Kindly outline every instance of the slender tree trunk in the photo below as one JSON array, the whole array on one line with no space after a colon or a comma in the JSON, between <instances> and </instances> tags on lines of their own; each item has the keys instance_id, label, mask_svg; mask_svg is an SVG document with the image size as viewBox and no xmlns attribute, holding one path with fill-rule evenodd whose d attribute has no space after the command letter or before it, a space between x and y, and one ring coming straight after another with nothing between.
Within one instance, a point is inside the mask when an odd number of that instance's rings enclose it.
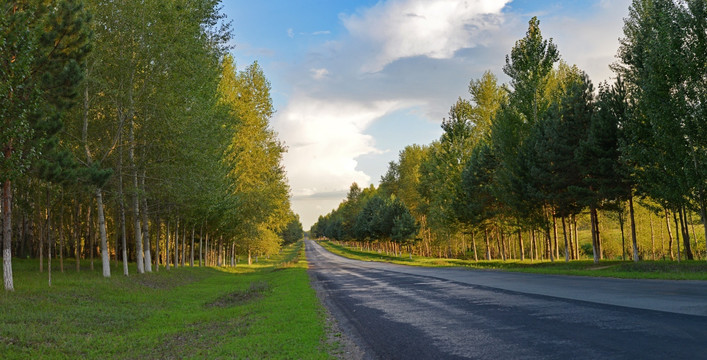
<instances>
[{"instance_id":1,"label":"slender tree trunk","mask_svg":"<svg viewBox=\"0 0 707 360\"><path fill-rule=\"evenodd\" d=\"M599 215L598 210L595 215L595 224L596 230L595 228L596 234L596 239L599 255L599 259L602 260L604 259L603 245L602 244L600 228L599 224L600 220L599 219Z\"/></svg>"},{"instance_id":2,"label":"slender tree trunk","mask_svg":"<svg viewBox=\"0 0 707 360\"><path fill-rule=\"evenodd\" d=\"M569 243L568 241L565 217L563 216L561 219L562 223L562 227L565 245L564 254L565 252L565 261L569 263Z\"/></svg>"},{"instance_id":3,"label":"slender tree trunk","mask_svg":"<svg viewBox=\"0 0 707 360\"><path fill-rule=\"evenodd\" d=\"M575 249L575 259L579 259L580 257L579 248L580 250L578 239L577 223L576 216L577 215L573 215L572 217L574 233Z\"/></svg>"},{"instance_id":4,"label":"slender tree trunk","mask_svg":"<svg viewBox=\"0 0 707 360\"><path fill-rule=\"evenodd\" d=\"M62 273L64 272L63 259L63 253L65 245L64 241L65 237L64 228L64 211L60 210L59 219L59 232L58 237L59 235L60 253L60 269ZM49 237L49 235L47 235L47 240Z\"/></svg>"},{"instance_id":5,"label":"slender tree trunk","mask_svg":"<svg viewBox=\"0 0 707 360\"><path fill-rule=\"evenodd\" d=\"M199 266L200 268L203 266L202 263L202 257L203 249L202 245L203 235L203 223L202 223L200 231L199 244Z\"/></svg>"},{"instance_id":6,"label":"slender tree trunk","mask_svg":"<svg viewBox=\"0 0 707 360\"><path fill-rule=\"evenodd\" d=\"M554 250L554 255L555 259L559 259L559 254L558 233L558 229L555 215L554 214L554 208L551 215L552 217L553 232Z\"/></svg>"},{"instance_id":7,"label":"slender tree trunk","mask_svg":"<svg viewBox=\"0 0 707 360\"><path fill-rule=\"evenodd\" d=\"M76 205L75 204L74 223L74 229L73 234L75 247L76 271L80 273L80 253L81 245L80 226L81 208L81 204L75 199Z\"/></svg>"},{"instance_id":8,"label":"slender tree trunk","mask_svg":"<svg viewBox=\"0 0 707 360\"><path fill-rule=\"evenodd\" d=\"M622 260L625 261L626 256L625 239L624 230L624 226L623 209L622 209L618 211L619 218L619 222L621 234L622 248ZM621 206L623 207L623 203Z\"/></svg>"},{"instance_id":9,"label":"slender tree trunk","mask_svg":"<svg viewBox=\"0 0 707 360\"><path fill-rule=\"evenodd\" d=\"M159 265L160 259L160 244L162 236L162 221L159 207L158 206L156 215L157 217L156 223L157 227L156 241L155 252L155 262L154 264L155 268L155 272L158 272L160 264Z\"/></svg>"},{"instance_id":10,"label":"slender tree trunk","mask_svg":"<svg viewBox=\"0 0 707 360\"><path fill-rule=\"evenodd\" d=\"M86 210L87 232L87 240L89 244L90 268L92 272L94 269L94 248L95 244L93 235L92 230L92 223L93 225L91 214L91 207L90 200Z\"/></svg>"},{"instance_id":11,"label":"slender tree trunk","mask_svg":"<svg viewBox=\"0 0 707 360\"><path fill-rule=\"evenodd\" d=\"M531 240L531 244L532 260L537 261L538 259L538 247L537 240L535 234L535 230L531 229L530 232Z\"/></svg>"},{"instance_id":12,"label":"slender tree trunk","mask_svg":"<svg viewBox=\"0 0 707 360\"><path fill-rule=\"evenodd\" d=\"M523 261L525 260L524 247L521 228L520 230L520 227L517 232L518 232L518 240L519 246L520 260Z\"/></svg>"},{"instance_id":13,"label":"slender tree trunk","mask_svg":"<svg viewBox=\"0 0 707 360\"><path fill-rule=\"evenodd\" d=\"M568 224L568 235L566 235L569 239L569 254L570 260L575 260L575 253L573 236L572 229L572 215L570 215L566 220ZM564 230L564 224L563 226L563 232Z\"/></svg>"},{"instance_id":14,"label":"slender tree trunk","mask_svg":"<svg viewBox=\"0 0 707 360\"><path fill-rule=\"evenodd\" d=\"M478 262L477 246L476 246L474 230L473 232L472 230L470 236L471 234L472 245L473 249L474 257L475 262ZM412 248L410 248L410 259L412 259Z\"/></svg>"},{"instance_id":15,"label":"slender tree trunk","mask_svg":"<svg viewBox=\"0 0 707 360\"><path fill-rule=\"evenodd\" d=\"M165 258L165 266L166 270L170 270L170 241L171 241L170 237L171 233L170 226L170 219L168 219L167 223L166 232L165 245L166 243Z\"/></svg>"},{"instance_id":16,"label":"slender tree trunk","mask_svg":"<svg viewBox=\"0 0 707 360\"><path fill-rule=\"evenodd\" d=\"M673 211L673 218L675 225L675 238L677 246L677 258L678 264L681 260L680 237L680 230L681 232L678 222L677 215L675 211Z\"/></svg>"},{"instance_id":17,"label":"slender tree trunk","mask_svg":"<svg viewBox=\"0 0 707 360\"><path fill-rule=\"evenodd\" d=\"M220 236L217 245L217 249L218 255L217 253L218 262L217 266L220 267L224 266L223 265L223 238L224 237Z\"/></svg>"},{"instance_id":18,"label":"slender tree trunk","mask_svg":"<svg viewBox=\"0 0 707 360\"><path fill-rule=\"evenodd\" d=\"M631 222L631 230L633 250L633 262L639 262L639 256L637 242L636 229L634 209L633 200L633 196L632 193L629 197L629 210Z\"/></svg>"},{"instance_id":19,"label":"slender tree trunk","mask_svg":"<svg viewBox=\"0 0 707 360\"><path fill-rule=\"evenodd\" d=\"M661 253L660 257L664 260L665 260L665 241L664 230L662 226L659 226L660 232L660 237ZM659 214L657 212L657 216L660 218Z\"/></svg>"},{"instance_id":20,"label":"slender tree trunk","mask_svg":"<svg viewBox=\"0 0 707 360\"><path fill-rule=\"evenodd\" d=\"M174 267L177 268L179 267L179 219L177 219L177 223L176 224L174 238L175 238L174 251L175 249L174 258Z\"/></svg>"},{"instance_id":21,"label":"slender tree trunk","mask_svg":"<svg viewBox=\"0 0 707 360\"><path fill-rule=\"evenodd\" d=\"M144 265L144 258L142 242L142 236L140 220L139 201L138 171L135 156L135 150L136 146L135 137L135 123L132 117L130 118L129 141L129 154L130 168L132 175L133 187L132 196L132 207L134 227L135 245L137 271L140 275L145 272Z\"/></svg>"},{"instance_id":22,"label":"slender tree trunk","mask_svg":"<svg viewBox=\"0 0 707 360\"><path fill-rule=\"evenodd\" d=\"M597 226L595 226L597 221L597 214L596 210L593 206L590 210L591 226L592 245L594 265L599 263L599 254L598 243L597 238L598 240Z\"/></svg>"},{"instance_id":23,"label":"slender tree trunk","mask_svg":"<svg viewBox=\"0 0 707 360\"><path fill-rule=\"evenodd\" d=\"M39 240L38 254L39 258L39 270L41 274L43 271L43 265L44 261L43 257L44 253L44 242L46 238L46 234L42 233L41 228L41 224L38 238ZM46 191L47 193L47 208L45 213L46 215L46 220L44 228L46 232L46 224L48 223L49 211L49 187ZM3 214L5 213L3 209ZM3 224L5 223L3 220Z\"/></svg>"},{"instance_id":24,"label":"slender tree trunk","mask_svg":"<svg viewBox=\"0 0 707 360\"><path fill-rule=\"evenodd\" d=\"M128 264L127 246L126 231L125 202L123 188L122 166L123 160L123 152L121 148L119 151L119 160L117 168L118 176L118 189L119 209L120 215L121 237L122 254L124 275L129 277Z\"/></svg>"},{"instance_id":25,"label":"slender tree trunk","mask_svg":"<svg viewBox=\"0 0 707 360\"><path fill-rule=\"evenodd\" d=\"M649 219L650 232L651 244L651 248L652 260L654 261L656 260L655 247L655 242L654 229L652 219L651 211L649 209L648 213Z\"/></svg>"},{"instance_id":26,"label":"slender tree trunk","mask_svg":"<svg viewBox=\"0 0 707 360\"><path fill-rule=\"evenodd\" d=\"M507 248L505 242L505 235L502 228L499 226L498 232L499 232L500 239L501 245L501 250L502 260L505 261L507 260L507 256L506 251L507 253Z\"/></svg>"},{"instance_id":27,"label":"slender tree trunk","mask_svg":"<svg viewBox=\"0 0 707 360\"><path fill-rule=\"evenodd\" d=\"M46 204L47 202L46 212L45 226L46 232L46 240L48 244L50 235L50 225L51 207L50 190L48 185L46 191ZM40 236L40 268L40 272L43 272L43 248L44 244L41 240L44 237ZM59 254L60 264L60 270L63 274L63 251L60 250ZM60 249L63 248L63 243L60 236ZM61 220L60 222L60 228L61 226Z\"/></svg>"},{"instance_id":28,"label":"slender tree trunk","mask_svg":"<svg viewBox=\"0 0 707 360\"><path fill-rule=\"evenodd\" d=\"M233 243L231 244L230 259L230 266L233 267L234 267L234 261L235 247L235 243Z\"/></svg>"},{"instance_id":29,"label":"slender tree trunk","mask_svg":"<svg viewBox=\"0 0 707 360\"><path fill-rule=\"evenodd\" d=\"M247 252L248 254L248 265L252 265L252 257L250 248L249 247Z\"/></svg>"},{"instance_id":30,"label":"slender tree trunk","mask_svg":"<svg viewBox=\"0 0 707 360\"><path fill-rule=\"evenodd\" d=\"M699 257L698 252L697 246L698 246L697 238L693 219L691 213L688 212L690 211L686 209L686 216L689 216L689 226L692 231L692 237L694 241L694 252L693 256L695 257Z\"/></svg>"},{"instance_id":31,"label":"slender tree trunk","mask_svg":"<svg viewBox=\"0 0 707 360\"><path fill-rule=\"evenodd\" d=\"M668 234L669 242L669 253L671 261L675 261L675 256L673 250L673 238L670 225L669 218L669 213L667 208L664 208L665 216L665 220Z\"/></svg>"},{"instance_id":32,"label":"slender tree trunk","mask_svg":"<svg viewBox=\"0 0 707 360\"><path fill-rule=\"evenodd\" d=\"M182 250L180 255L181 257L181 266L184 267L186 266L186 255L187 257L186 250L186 243L188 227L186 225L183 227L182 246Z\"/></svg>"},{"instance_id":33,"label":"slender tree trunk","mask_svg":"<svg viewBox=\"0 0 707 360\"><path fill-rule=\"evenodd\" d=\"M47 265L48 271L48 287L49 285L51 288L52 282L51 274L52 270L51 261L52 255L51 257L52 252L51 241L51 217L50 208L49 203L50 205L50 199L48 195L47 197L47 218L46 225L47 235L47 244L48 250L47 254L48 266ZM47 195L49 194L48 187L47 189Z\"/></svg>"},{"instance_id":34,"label":"slender tree trunk","mask_svg":"<svg viewBox=\"0 0 707 360\"><path fill-rule=\"evenodd\" d=\"M205 249L204 254L205 260L204 258L205 266L211 266L209 262L210 258L209 249L209 236L208 229L205 236Z\"/></svg>"},{"instance_id":35,"label":"slender tree trunk","mask_svg":"<svg viewBox=\"0 0 707 360\"><path fill-rule=\"evenodd\" d=\"M2 210L3 238L3 271L4 287L6 291L14 291L14 284L12 270L11 248L12 228L11 224L12 200L12 185L9 178L4 180L3 187ZM10 158L12 154L12 140L7 144L5 144L4 154L6 159Z\"/></svg>"},{"instance_id":36,"label":"slender tree trunk","mask_svg":"<svg viewBox=\"0 0 707 360\"><path fill-rule=\"evenodd\" d=\"M194 245L195 229L195 225L193 225L192 228L192 232L190 250L190 267L193 267L194 265Z\"/></svg>"},{"instance_id":37,"label":"slender tree trunk","mask_svg":"<svg viewBox=\"0 0 707 360\"><path fill-rule=\"evenodd\" d=\"M685 212L686 212L683 206L679 210L678 215L680 218L680 224L683 237L683 241L687 260L693 260L694 258L691 249L689 230L687 227L687 218Z\"/></svg>"},{"instance_id":38,"label":"slender tree trunk","mask_svg":"<svg viewBox=\"0 0 707 360\"><path fill-rule=\"evenodd\" d=\"M47 265L48 271L48 286L51 287L52 283L52 267L51 263L52 255L52 251L51 230L51 223L50 220L47 224L47 244L48 250L47 254L48 266Z\"/></svg>"},{"instance_id":39,"label":"slender tree trunk","mask_svg":"<svg viewBox=\"0 0 707 360\"><path fill-rule=\"evenodd\" d=\"M144 262L144 270L147 272L152 272L151 242L149 231L149 224L148 207L145 182L146 172L144 169L140 180L141 184L142 194L142 234L143 240Z\"/></svg>"}]
</instances>

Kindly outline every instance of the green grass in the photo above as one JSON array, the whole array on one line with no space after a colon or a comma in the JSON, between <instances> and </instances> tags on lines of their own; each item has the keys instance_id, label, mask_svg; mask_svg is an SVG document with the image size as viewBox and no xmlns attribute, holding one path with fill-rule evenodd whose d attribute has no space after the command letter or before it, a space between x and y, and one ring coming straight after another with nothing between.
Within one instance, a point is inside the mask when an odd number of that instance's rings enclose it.
<instances>
[{"instance_id":1,"label":"green grass","mask_svg":"<svg viewBox=\"0 0 707 360\"><path fill-rule=\"evenodd\" d=\"M362 251L329 241L320 241L319 243L331 252L356 260L387 262L412 266L443 267L459 266L480 269L487 269L522 272L564 275L591 276L642 279L700 280L707 280L707 261L682 261L678 263L674 261L643 261L636 263L629 261L603 260L598 264L594 264L592 260L576 260L565 263L564 258L554 262L544 261L513 260L503 261L498 260L484 261L433 258L414 256L410 259L408 254L398 257L392 255L380 254L376 252Z\"/></svg>"},{"instance_id":2,"label":"green grass","mask_svg":"<svg viewBox=\"0 0 707 360\"><path fill-rule=\"evenodd\" d=\"M326 342L324 313L314 291L310 286L303 254L303 246L300 242L283 250L282 254L252 266L239 265L235 268L181 268L155 273L124 277L120 271L107 280L100 275L100 263L92 273L86 265L77 275L72 261L63 274L54 269L52 287L47 287L47 271L39 273L37 260L13 260L16 292L0 294L0 355L4 359L48 358L145 359L180 358L329 359L334 346ZM130 274L136 274L133 263Z\"/></svg>"}]
</instances>

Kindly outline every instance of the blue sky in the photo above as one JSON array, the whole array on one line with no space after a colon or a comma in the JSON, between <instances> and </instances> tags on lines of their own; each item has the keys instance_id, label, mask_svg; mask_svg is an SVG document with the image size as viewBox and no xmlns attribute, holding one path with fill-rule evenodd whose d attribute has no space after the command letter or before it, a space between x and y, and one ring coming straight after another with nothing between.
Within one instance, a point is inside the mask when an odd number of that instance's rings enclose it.
<instances>
[{"instance_id":1,"label":"blue sky","mask_svg":"<svg viewBox=\"0 0 707 360\"><path fill-rule=\"evenodd\" d=\"M223 2L223 10L232 22L234 33L232 53L240 69L257 60L272 84L272 95L276 111L271 124L288 147L284 161L291 187L293 209L299 214L306 230L321 215L328 213L344 198L350 184L355 181L363 186L377 184L389 161L395 161L400 150L411 144L428 144L441 135L440 122L458 97L468 98L468 82L489 69L503 82L508 81L501 69L514 42L524 36L529 18L538 16L544 37L554 39L563 60L586 71L595 84L610 78L609 64L613 61L622 31L622 20L628 13L629 0L553 1L511 0L380 0L341 1L309 0L305 1L279 0L255 1L232 0Z\"/></svg>"}]
</instances>

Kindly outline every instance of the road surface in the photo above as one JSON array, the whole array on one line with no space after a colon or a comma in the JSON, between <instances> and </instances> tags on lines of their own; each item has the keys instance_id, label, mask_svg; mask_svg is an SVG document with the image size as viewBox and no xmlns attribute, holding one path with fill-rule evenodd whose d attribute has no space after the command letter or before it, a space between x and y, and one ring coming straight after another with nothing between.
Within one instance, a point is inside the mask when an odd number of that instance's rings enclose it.
<instances>
[{"instance_id":1,"label":"road surface","mask_svg":"<svg viewBox=\"0 0 707 360\"><path fill-rule=\"evenodd\" d=\"M306 251L313 282L325 304L337 320L342 331L362 349L357 356L368 359L686 359L707 358L707 281L630 280L543 275L449 268L424 268L382 263L351 260L332 254L313 241L306 241Z\"/></svg>"}]
</instances>

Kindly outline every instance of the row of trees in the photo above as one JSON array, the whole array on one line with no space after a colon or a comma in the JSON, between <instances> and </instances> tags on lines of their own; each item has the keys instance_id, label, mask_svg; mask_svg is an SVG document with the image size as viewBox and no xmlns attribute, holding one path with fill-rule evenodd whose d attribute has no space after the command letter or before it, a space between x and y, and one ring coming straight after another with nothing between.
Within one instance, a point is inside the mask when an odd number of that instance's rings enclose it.
<instances>
[{"instance_id":1,"label":"row of trees","mask_svg":"<svg viewBox=\"0 0 707 360\"><path fill-rule=\"evenodd\" d=\"M152 271L153 265L184 265L186 252L193 266L195 250L220 265L227 255L271 253L277 252L287 226L300 224L289 207L289 189L281 162L285 149L269 125L273 111L269 84L257 62L238 72L229 54L230 26L225 20L217 0L139 1L64 0L44 1L5 1L0 8L0 93L0 141L3 151L0 169L3 184L2 233L5 289L13 290L11 256L39 256L42 270L45 256L63 259L64 253L73 253L79 270L79 260L101 252L103 276L111 275L110 258L123 260L123 274L128 275L128 260L136 261L138 273Z\"/></svg>"},{"instance_id":2,"label":"row of trees","mask_svg":"<svg viewBox=\"0 0 707 360\"><path fill-rule=\"evenodd\" d=\"M362 190L357 184L353 182L345 201L340 204L338 208L325 216L320 216L318 220L310 230L314 237L327 237L335 239L355 239L361 247L372 242L382 240L397 254L402 246L409 245L419 229L415 219L406 205L397 197L393 194L380 191L372 186Z\"/></svg>"},{"instance_id":3,"label":"row of trees","mask_svg":"<svg viewBox=\"0 0 707 360\"><path fill-rule=\"evenodd\" d=\"M409 146L401 152L398 162L392 162L377 191L398 197L411 211L420 226L417 251L429 255L449 255L460 253L483 253L487 259L512 257L555 260L563 250L564 260L579 258L583 249L597 261L609 252L600 218L616 217L620 228L623 258L626 254L625 240L630 237L633 260L638 261L641 253L637 239L637 212L647 213L651 231L651 253L655 259L653 215L663 216L669 240L669 255L673 258L673 229L678 256L695 257L689 226L696 211L704 224L707 189L707 124L705 102L707 91L707 63L704 57L707 44L707 3L703 0L635 0L631 5L615 63L615 82L601 84L597 91L585 72L562 61L555 43L542 37L537 17L530 20L526 36L515 43L502 69L511 81L501 86L490 71L469 84L470 99L458 99L442 122L443 136L428 146ZM341 211L343 225L352 220L340 208L315 224L318 230ZM589 248L580 244L578 226L590 232ZM320 231L320 235L346 240L355 238L354 233L335 234ZM480 233L485 241L477 247L476 237Z\"/></svg>"}]
</instances>

